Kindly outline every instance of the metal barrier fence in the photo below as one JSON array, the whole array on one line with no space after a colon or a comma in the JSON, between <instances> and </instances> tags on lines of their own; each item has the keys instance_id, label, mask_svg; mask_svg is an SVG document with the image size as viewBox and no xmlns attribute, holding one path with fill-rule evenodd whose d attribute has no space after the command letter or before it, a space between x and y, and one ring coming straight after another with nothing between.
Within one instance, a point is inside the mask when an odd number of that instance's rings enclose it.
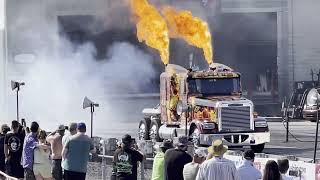
<instances>
[{"instance_id":1,"label":"metal barrier fence","mask_svg":"<svg viewBox=\"0 0 320 180\"><path fill-rule=\"evenodd\" d=\"M16 178L12 177L1 171L0 172L0 179L3 180L19 180Z\"/></svg>"}]
</instances>

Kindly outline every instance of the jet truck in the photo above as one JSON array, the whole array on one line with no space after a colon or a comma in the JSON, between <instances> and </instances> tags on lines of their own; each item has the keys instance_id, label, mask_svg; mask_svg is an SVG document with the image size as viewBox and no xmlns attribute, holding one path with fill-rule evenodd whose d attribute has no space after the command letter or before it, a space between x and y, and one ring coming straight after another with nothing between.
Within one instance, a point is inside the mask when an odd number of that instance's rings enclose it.
<instances>
[{"instance_id":1,"label":"jet truck","mask_svg":"<svg viewBox=\"0 0 320 180\"><path fill-rule=\"evenodd\" d=\"M252 150L258 153L263 151L266 142L270 142L270 134L266 119L258 116L254 111L254 103L242 96L240 74L224 64L213 63L208 70L198 70L186 69L178 65L168 64L165 71L160 76L160 104L153 108L147 108L142 111L144 117L139 124L138 136L140 140L150 140L157 142L167 139L173 139L180 136L185 135L189 136L190 141L196 146L209 146L216 139L222 139L228 146L250 146Z\"/></svg>"}]
</instances>

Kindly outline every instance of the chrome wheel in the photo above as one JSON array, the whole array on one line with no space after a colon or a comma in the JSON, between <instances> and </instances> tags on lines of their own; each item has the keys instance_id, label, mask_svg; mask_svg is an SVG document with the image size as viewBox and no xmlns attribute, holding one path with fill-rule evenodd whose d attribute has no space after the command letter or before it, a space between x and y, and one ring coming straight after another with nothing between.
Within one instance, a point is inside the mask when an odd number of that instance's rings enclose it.
<instances>
[{"instance_id":1,"label":"chrome wheel","mask_svg":"<svg viewBox=\"0 0 320 180\"><path fill-rule=\"evenodd\" d=\"M199 132L198 128L194 128L194 129L191 134L191 140L195 147L196 147L200 145L200 130Z\"/></svg>"},{"instance_id":2,"label":"chrome wheel","mask_svg":"<svg viewBox=\"0 0 320 180\"><path fill-rule=\"evenodd\" d=\"M138 135L139 139L140 140L144 140L146 136L146 125L143 123L141 123L139 127Z\"/></svg>"},{"instance_id":3,"label":"chrome wheel","mask_svg":"<svg viewBox=\"0 0 320 180\"><path fill-rule=\"evenodd\" d=\"M157 137L158 133L157 126L154 124L153 124L150 129L149 132L150 139L154 142L158 141L157 140Z\"/></svg>"}]
</instances>

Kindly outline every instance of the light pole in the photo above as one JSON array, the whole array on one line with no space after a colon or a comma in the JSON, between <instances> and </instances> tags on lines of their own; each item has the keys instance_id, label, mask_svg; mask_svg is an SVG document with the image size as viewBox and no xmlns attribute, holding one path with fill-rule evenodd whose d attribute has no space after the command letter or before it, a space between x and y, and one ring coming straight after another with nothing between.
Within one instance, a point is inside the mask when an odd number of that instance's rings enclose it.
<instances>
[{"instance_id":1,"label":"light pole","mask_svg":"<svg viewBox=\"0 0 320 180\"><path fill-rule=\"evenodd\" d=\"M21 121L19 119L19 96L20 86L26 85L24 84L26 83L22 82L11 81L11 86L12 90L16 90L16 111L17 121Z\"/></svg>"},{"instance_id":2,"label":"light pole","mask_svg":"<svg viewBox=\"0 0 320 180\"><path fill-rule=\"evenodd\" d=\"M91 115L90 120L91 126L90 124L91 128L91 139L93 136L93 114L95 110L95 107L99 107L99 104L97 103L95 103L89 99L90 98L85 97L83 103L83 109L85 109L89 107L90 107L90 111Z\"/></svg>"}]
</instances>

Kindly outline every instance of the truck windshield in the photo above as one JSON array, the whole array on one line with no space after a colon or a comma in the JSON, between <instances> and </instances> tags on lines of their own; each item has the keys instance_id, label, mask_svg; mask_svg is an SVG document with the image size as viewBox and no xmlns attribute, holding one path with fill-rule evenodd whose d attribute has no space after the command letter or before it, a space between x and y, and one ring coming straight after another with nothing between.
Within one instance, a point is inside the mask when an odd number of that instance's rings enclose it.
<instances>
[{"instance_id":1,"label":"truck windshield","mask_svg":"<svg viewBox=\"0 0 320 180\"><path fill-rule=\"evenodd\" d=\"M188 85L189 93L192 94L212 95L230 95L234 93L239 93L241 92L240 85L240 78L226 78L206 79L195 78L193 79L189 79L188 81Z\"/></svg>"}]
</instances>

